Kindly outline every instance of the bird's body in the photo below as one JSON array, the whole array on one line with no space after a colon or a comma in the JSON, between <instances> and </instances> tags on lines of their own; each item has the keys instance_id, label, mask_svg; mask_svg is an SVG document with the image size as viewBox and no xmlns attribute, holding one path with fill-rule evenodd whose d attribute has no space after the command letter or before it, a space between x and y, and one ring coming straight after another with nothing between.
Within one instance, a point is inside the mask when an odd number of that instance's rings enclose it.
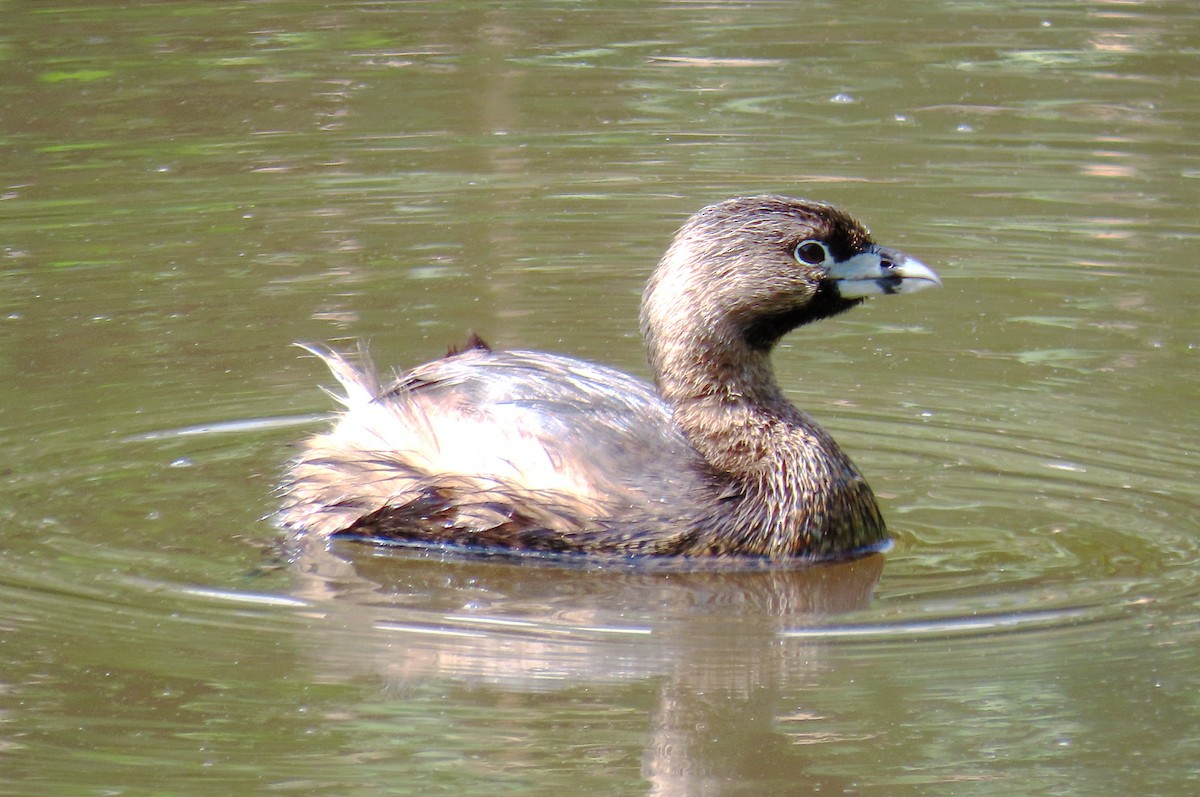
<instances>
[{"instance_id":1,"label":"bird's body","mask_svg":"<svg viewBox=\"0 0 1200 797\"><path fill-rule=\"evenodd\" d=\"M331 431L311 437L289 468L280 519L292 533L322 536L350 534L383 540L505 549L645 555L836 557L873 549L886 540L885 526L870 488L832 438L786 400L771 371L767 355L780 336L796 326L843 311L871 293L897 293L936 283L936 275L919 263L875 246L859 223L828 205L778 197L748 197L711 205L687 221L652 277L643 300L642 325L656 378L654 386L610 368L540 352L494 351L479 343L401 374L390 385L379 385L369 366L356 367L332 351L308 347L325 360L345 390L345 410Z\"/></svg>"}]
</instances>

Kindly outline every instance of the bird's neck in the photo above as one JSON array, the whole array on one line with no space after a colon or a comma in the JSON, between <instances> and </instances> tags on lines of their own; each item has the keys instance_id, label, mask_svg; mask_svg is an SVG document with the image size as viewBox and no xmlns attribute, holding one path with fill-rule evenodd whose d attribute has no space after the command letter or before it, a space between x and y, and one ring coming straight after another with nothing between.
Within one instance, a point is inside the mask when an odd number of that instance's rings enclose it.
<instances>
[{"instance_id":1,"label":"bird's neck","mask_svg":"<svg viewBox=\"0 0 1200 797\"><path fill-rule=\"evenodd\" d=\"M672 407L675 421L692 445L715 472L729 481L729 494L736 497L737 511L719 516L720 529L713 529L713 540L737 540L740 548L773 557L786 557L801 551L832 553L875 545L887 537L873 494L851 461L825 431L787 400L771 368L768 350L756 348L728 330L708 329L658 345L658 339L651 335L651 359L661 395Z\"/></svg>"},{"instance_id":2,"label":"bird's neck","mask_svg":"<svg viewBox=\"0 0 1200 797\"><path fill-rule=\"evenodd\" d=\"M803 434L815 425L788 401L778 383L769 360L769 351L755 349L732 334L710 328L682 337L673 337L668 344L649 353L660 395L672 408L676 423L701 455L718 471L744 477L760 474L768 476L774 465L772 453L796 434Z\"/></svg>"}]
</instances>

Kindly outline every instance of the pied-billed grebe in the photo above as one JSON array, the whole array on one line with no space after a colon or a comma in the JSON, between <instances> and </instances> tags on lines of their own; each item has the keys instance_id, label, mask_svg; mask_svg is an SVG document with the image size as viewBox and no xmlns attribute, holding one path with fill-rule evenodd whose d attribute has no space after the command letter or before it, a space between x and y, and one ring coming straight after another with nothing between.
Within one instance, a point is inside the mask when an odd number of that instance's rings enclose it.
<instances>
[{"instance_id":1,"label":"pied-billed grebe","mask_svg":"<svg viewBox=\"0 0 1200 797\"><path fill-rule=\"evenodd\" d=\"M932 269L909 257L874 244L863 225L831 205L777 196L732 198L702 209L684 224L648 281L641 307L641 325L657 387L610 368L548 353L491 350L474 338L469 348L401 374L383 387L368 367L356 368L335 351L306 347L324 360L345 390L344 410L331 431L310 437L288 469L280 518L285 528L297 535L352 535L391 541L507 549L640 555L742 555L773 558L842 556L877 549L888 537L871 488L830 436L787 400L770 367L769 352L785 332L843 311L872 295L910 292L941 284Z\"/></svg>"}]
</instances>

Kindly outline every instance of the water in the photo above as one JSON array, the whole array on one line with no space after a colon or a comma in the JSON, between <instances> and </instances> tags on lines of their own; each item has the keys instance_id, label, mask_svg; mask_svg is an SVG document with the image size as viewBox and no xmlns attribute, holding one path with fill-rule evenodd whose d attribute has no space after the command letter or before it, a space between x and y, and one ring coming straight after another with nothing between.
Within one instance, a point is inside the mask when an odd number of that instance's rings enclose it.
<instances>
[{"instance_id":1,"label":"water","mask_svg":"<svg viewBox=\"0 0 1200 797\"><path fill-rule=\"evenodd\" d=\"M1200 665L1197 306L1197 20L1189 4L363 3L6 4L0 40L0 407L0 770L5 794L311 793L316 794L1194 794L1200 776ZM369 340L378 361L406 365L430 358L474 329L496 345L552 349L645 374L635 321L639 288L675 225L705 202L763 190L821 197L853 209L882 240L935 265L944 289L880 302L790 337L775 362L793 398L835 433L879 493L897 544L887 556L818 570L682 573L449 560L342 545L282 563L267 516L288 446L321 423L328 377L291 342Z\"/></svg>"}]
</instances>

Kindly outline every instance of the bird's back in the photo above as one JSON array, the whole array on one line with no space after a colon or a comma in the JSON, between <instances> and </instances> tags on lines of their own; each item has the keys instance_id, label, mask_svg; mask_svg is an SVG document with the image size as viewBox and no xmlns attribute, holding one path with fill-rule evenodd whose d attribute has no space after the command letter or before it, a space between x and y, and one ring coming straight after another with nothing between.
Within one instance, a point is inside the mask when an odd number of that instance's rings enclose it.
<instances>
[{"instance_id":1,"label":"bird's back","mask_svg":"<svg viewBox=\"0 0 1200 797\"><path fill-rule=\"evenodd\" d=\"M671 419L671 411L648 383L610 368L552 354L475 348L418 366L382 388L368 369L356 368L338 354L314 349L343 385L347 410L330 432L312 437L289 471L281 520L292 530L326 535L341 532L388 539L545 550L610 550L634 553L671 553L684 548L691 531L688 520L710 509L719 489L712 475Z\"/></svg>"}]
</instances>

